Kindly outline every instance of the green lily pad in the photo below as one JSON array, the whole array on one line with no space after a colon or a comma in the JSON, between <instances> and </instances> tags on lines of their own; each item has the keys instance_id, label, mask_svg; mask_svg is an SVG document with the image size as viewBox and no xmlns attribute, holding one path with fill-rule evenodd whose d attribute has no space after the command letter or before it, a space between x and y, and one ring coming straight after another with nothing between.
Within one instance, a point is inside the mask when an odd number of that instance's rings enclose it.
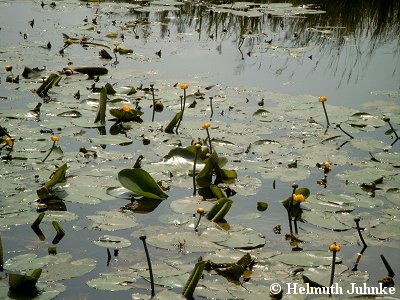
<instances>
[{"instance_id":1,"label":"green lily pad","mask_svg":"<svg viewBox=\"0 0 400 300\"><path fill-rule=\"evenodd\" d=\"M132 143L133 141L129 138L121 136L117 136L113 135L114 136L108 135L97 135L99 136L90 139L92 143L96 144L115 145L127 145Z\"/></svg>"},{"instance_id":2,"label":"green lily pad","mask_svg":"<svg viewBox=\"0 0 400 300\"><path fill-rule=\"evenodd\" d=\"M309 267L330 266L332 262L332 254L329 250L323 251L313 250L315 251L305 251L286 253L280 254L271 258L272 260L276 260L288 265ZM336 256L336 263L340 263L342 259L338 256Z\"/></svg>"},{"instance_id":3,"label":"green lily pad","mask_svg":"<svg viewBox=\"0 0 400 300\"><path fill-rule=\"evenodd\" d=\"M130 241L124 238L116 236L108 235L104 235L95 240L92 242L98 246L108 248L119 249L123 248L128 247L132 244L131 243Z\"/></svg>"},{"instance_id":4,"label":"green lily pad","mask_svg":"<svg viewBox=\"0 0 400 300\"><path fill-rule=\"evenodd\" d=\"M90 215L86 217L93 221L92 228L99 230L107 230L111 231L123 229L132 228L138 226L138 224L135 219L132 213L117 211L100 211L95 215Z\"/></svg>"}]
</instances>

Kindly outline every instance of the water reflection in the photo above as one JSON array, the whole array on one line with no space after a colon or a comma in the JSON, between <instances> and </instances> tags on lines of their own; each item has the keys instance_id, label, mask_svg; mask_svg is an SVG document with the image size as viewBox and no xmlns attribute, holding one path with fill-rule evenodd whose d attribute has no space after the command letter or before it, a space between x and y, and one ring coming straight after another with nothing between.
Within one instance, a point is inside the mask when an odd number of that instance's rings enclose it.
<instances>
[{"instance_id":1,"label":"water reflection","mask_svg":"<svg viewBox=\"0 0 400 300\"><path fill-rule=\"evenodd\" d=\"M306 61L312 65L311 73L321 67L319 58L324 57L329 59L327 67L339 80L337 87L341 86L344 82L348 83L352 79L357 83L371 59L381 47L388 48L393 52L393 59L398 60L400 27L400 1L332 1L320 0L304 6L302 1L289 1L293 6L284 3L259 1L251 2L256 4L241 5L235 2L222 6L225 2L221 1L205 2L186 2L175 11L165 11L154 13L155 22L159 22L160 38L164 39L170 37L171 27L175 27L178 34L195 31L198 36L198 40L214 40L217 44L216 50L220 56L223 52L222 43L227 40L233 40L240 55L235 72L242 73L246 67L243 62L247 57L259 57L260 69L264 56L274 56L284 60L274 72L275 76L286 75L289 80L293 79L297 69L288 67L294 58L298 60L297 64L302 64ZM245 17L231 11L245 12L253 12L262 11L261 16ZM139 19L149 19L154 15L150 12L144 13L135 13ZM393 77L398 72L396 62L389 72ZM230 11L229 7L238 8ZM265 67L273 68L271 64ZM141 30L148 32L145 28Z\"/></svg>"}]
</instances>

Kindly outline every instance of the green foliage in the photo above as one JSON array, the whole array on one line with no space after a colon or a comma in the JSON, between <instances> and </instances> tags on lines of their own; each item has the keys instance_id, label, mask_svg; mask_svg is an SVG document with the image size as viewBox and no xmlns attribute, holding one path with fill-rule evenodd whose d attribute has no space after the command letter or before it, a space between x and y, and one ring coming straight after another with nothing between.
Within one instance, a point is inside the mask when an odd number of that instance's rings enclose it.
<instances>
[{"instance_id":1,"label":"green foliage","mask_svg":"<svg viewBox=\"0 0 400 300\"><path fill-rule=\"evenodd\" d=\"M0 272L4 271L3 270L4 262L3 252L3 248L1 236L0 234Z\"/></svg>"},{"instance_id":2,"label":"green foliage","mask_svg":"<svg viewBox=\"0 0 400 300\"><path fill-rule=\"evenodd\" d=\"M233 183L237 176L236 171L232 170L221 169L222 166L226 164L227 160L226 158L221 158L217 156L215 150L210 157L205 160L205 165L203 169L199 173L196 177L196 182L199 187L209 187L212 183L212 178L215 173L216 178L214 184L216 185L220 183Z\"/></svg>"},{"instance_id":3,"label":"green foliage","mask_svg":"<svg viewBox=\"0 0 400 300\"><path fill-rule=\"evenodd\" d=\"M257 210L260 211L264 211L268 209L268 203L264 202L257 202Z\"/></svg>"},{"instance_id":4,"label":"green foliage","mask_svg":"<svg viewBox=\"0 0 400 300\"><path fill-rule=\"evenodd\" d=\"M11 290L18 292L22 292L26 294L28 294L33 293L36 289L36 284L42 272L42 268L38 268L33 271L30 275L24 274L8 273L9 279L9 285Z\"/></svg>"},{"instance_id":5,"label":"green foliage","mask_svg":"<svg viewBox=\"0 0 400 300\"><path fill-rule=\"evenodd\" d=\"M112 59L112 57L105 49L101 49L99 52L100 57L106 59Z\"/></svg>"},{"instance_id":6,"label":"green foliage","mask_svg":"<svg viewBox=\"0 0 400 300\"><path fill-rule=\"evenodd\" d=\"M300 203L298 203L294 201L291 206L290 213L293 218L295 218L295 220L300 220L301 218L302 210L300 206ZM308 198L310 194L310 190L307 188L302 187L295 190L295 194L299 194L303 195L306 200ZM292 201L292 197L290 195L288 198L281 202L286 209L289 213L290 202Z\"/></svg>"},{"instance_id":7,"label":"green foliage","mask_svg":"<svg viewBox=\"0 0 400 300\"><path fill-rule=\"evenodd\" d=\"M132 49L128 49L122 48L119 47L117 50L119 54L123 55L128 54L134 53L133 52L133 50Z\"/></svg>"},{"instance_id":8,"label":"green foliage","mask_svg":"<svg viewBox=\"0 0 400 300\"><path fill-rule=\"evenodd\" d=\"M119 109L110 109L110 114L116 118L118 123L119 122L139 121L141 121L140 117L143 113L143 112L136 109L128 111L128 112L123 110L122 108Z\"/></svg>"},{"instance_id":9,"label":"green foliage","mask_svg":"<svg viewBox=\"0 0 400 300\"><path fill-rule=\"evenodd\" d=\"M36 93L41 97L46 96L49 90L61 80L61 77L58 75L54 73L52 73L42 84L37 90Z\"/></svg>"},{"instance_id":10,"label":"green foliage","mask_svg":"<svg viewBox=\"0 0 400 300\"><path fill-rule=\"evenodd\" d=\"M177 125L183 114L183 112L181 111L179 111L170 122L166 127L164 131L167 133L173 133L173 130Z\"/></svg>"},{"instance_id":11,"label":"green foliage","mask_svg":"<svg viewBox=\"0 0 400 300\"><path fill-rule=\"evenodd\" d=\"M56 185L58 183L65 181L65 175L68 168L67 164L65 163L57 169L48 181L42 187L37 190L37 194L40 200L46 200L50 198L51 194L50 192L52 187Z\"/></svg>"},{"instance_id":12,"label":"green foliage","mask_svg":"<svg viewBox=\"0 0 400 300\"><path fill-rule=\"evenodd\" d=\"M194 291L202 275L206 262L200 259L196 264L190 276L183 289L182 294L186 299L191 299L193 296Z\"/></svg>"},{"instance_id":13,"label":"green foliage","mask_svg":"<svg viewBox=\"0 0 400 300\"><path fill-rule=\"evenodd\" d=\"M167 198L168 196L155 181L149 173L144 170L139 168L133 169L125 169L121 170L118 174L118 179L123 187L127 188L134 193L141 196L153 199L158 199L162 200Z\"/></svg>"},{"instance_id":14,"label":"green foliage","mask_svg":"<svg viewBox=\"0 0 400 300\"><path fill-rule=\"evenodd\" d=\"M103 87L100 92L100 98L96 116L94 123L98 123L98 121L101 125L105 125L106 121L105 122L106 112L107 94L107 92L106 87Z\"/></svg>"},{"instance_id":15,"label":"green foliage","mask_svg":"<svg viewBox=\"0 0 400 300\"><path fill-rule=\"evenodd\" d=\"M233 201L228 198L225 197L218 199L214 205L209 211L206 215L206 218L211 221L217 222L222 221L225 216L229 211L232 205Z\"/></svg>"}]
</instances>

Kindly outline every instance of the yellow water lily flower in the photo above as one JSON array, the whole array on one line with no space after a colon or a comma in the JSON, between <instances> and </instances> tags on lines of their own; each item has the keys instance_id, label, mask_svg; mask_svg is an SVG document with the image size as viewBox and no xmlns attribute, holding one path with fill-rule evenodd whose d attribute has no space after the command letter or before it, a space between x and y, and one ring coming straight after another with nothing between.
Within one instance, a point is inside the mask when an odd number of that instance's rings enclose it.
<instances>
[{"instance_id":1,"label":"yellow water lily flower","mask_svg":"<svg viewBox=\"0 0 400 300\"><path fill-rule=\"evenodd\" d=\"M118 41L114 41L113 45L116 47L120 46L120 43Z\"/></svg>"},{"instance_id":2,"label":"yellow water lily flower","mask_svg":"<svg viewBox=\"0 0 400 300\"><path fill-rule=\"evenodd\" d=\"M58 137L53 135L52 137L51 135L51 139L53 142L57 142L61 139Z\"/></svg>"},{"instance_id":3,"label":"yellow water lily flower","mask_svg":"<svg viewBox=\"0 0 400 300\"><path fill-rule=\"evenodd\" d=\"M180 84L180 88L184 90L188 88L188 84Z\"/></svg>"},{"instance_id":4,"label":"yellow water lily flower","mask_svg":"<svg viewBox=\"0 0 400 300\"><path fill-rule=\"evenodd\" d=\"M14 143L14 138L8 137L6 138L6 142L9 147L13 147Z\"/></svg>"},{"instance_id":5,"label":"yellow water lily flower","mask_svg":"<svg viewBox=\"0 0 400 300\"><path fill-rule=\"evenodd\" d=\"M69 45L71 45L73 42L74 41L70 38L67 38L65 43Z\"/></svg>"},{"instance_id":6,"label":"yellow water lily flower","mask_svg":"<svg viewBox=\"0 0 400 300\"><path fill-rule=\"evenodd\" d=\"M205 122L202 124L202 128L205 129L207 129L211 127L211 123L209 122Z\"/></svg>"},{"instance_id":7,"label":"yellow water lily flower","mask_svg":"<svg viewBox=\"0 0 400 300\"><path fill-rule=\"evenodd\" d=\"M131 107L128 105L124 105L122 108L122 110L126 112L130 112L131 111Z\"/></svg>"},{"instance_id":8,"label":"yellow water lily flower","mask_svg":"<svg viewBox=\"0 0 400 300\"><path fill-rule=\"evenodd\" d=\"M205 212L204 208L201 208L201 207L197 209L197 213L201 215L204 215L205 213Z\"/></svg>"},{"instance_id":9,"label":"yellow water lily flower","mask_svg":"<svg viewBox=\"0 0 400 300\"><path fill-rule=\"evenodd\" d=\"M339 252L341 248L341 246L335 242L333 243L329 246L329 250L333 252Z\"/></svg>"},{"instance_id":10,"label":"yellow water lily flower","mask_svg":"<svg viewBox=\"0 0 400 300\"><path fill-rule=\"evenodd\" d=\"M319 102L326 102L327 100L328 99L324 96L320 96L319 98Z\"/></svg>"},{"instance_id":11,"label":"yellow water lily flower","mask_svg":"<svg viewBox=\"0 0 400 300\"><path fill-rule=\"evenodd\" d=\"M293 194L293 200L300 203L300 202L304 202L305 200L305 196L302 194Z\"/></svg>"}]
</instances>

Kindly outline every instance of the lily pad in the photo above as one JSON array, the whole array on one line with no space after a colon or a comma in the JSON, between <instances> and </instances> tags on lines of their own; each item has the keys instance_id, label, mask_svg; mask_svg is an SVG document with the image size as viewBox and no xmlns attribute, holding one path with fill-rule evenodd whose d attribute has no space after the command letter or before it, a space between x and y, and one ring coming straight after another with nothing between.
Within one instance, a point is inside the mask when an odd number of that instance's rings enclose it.
<instances>
[{"instance_id":1,"label":"lily pad","mask_svg":"<svg viewBox=\"0 0 400 300\"><path fill-rule=\"evenodd\" d=\"M332 261L332 253L329 251L321 251L316 250L312 251L305 251L286 253L280 254L273 257L270 259L279 261L288 265L298 266L311 267L327 266L331 265ZM336 259L336 263L340 263L342 259L337 256Z\"/></svg>"},{"instance_id":2,"label":"lily pad","mask_svg":"<svg viewBox=\"0 0 400 300\"><path fill-rule=\"evenodd\" d=\"M132 228L138 226L135 218L132 213L117 211L100 211L95 215L90 215L86 217L93 221L92 228L99 230L107 230L112 231L116 230Z\"/></svg>"},{"instance_id":3,"label":"lily pad","mask_svg":"<svg viewBox=\"0 0 400 300\"><path fill-rule=\"evenodd\" d=\"M130 241L124 238L116 236L108 235L104 235L93 241L93 243L97 245L98 246L108 248L119 249L123 248L128 247L132 244L131 243Z\"/></svg>"}]
</instances>

